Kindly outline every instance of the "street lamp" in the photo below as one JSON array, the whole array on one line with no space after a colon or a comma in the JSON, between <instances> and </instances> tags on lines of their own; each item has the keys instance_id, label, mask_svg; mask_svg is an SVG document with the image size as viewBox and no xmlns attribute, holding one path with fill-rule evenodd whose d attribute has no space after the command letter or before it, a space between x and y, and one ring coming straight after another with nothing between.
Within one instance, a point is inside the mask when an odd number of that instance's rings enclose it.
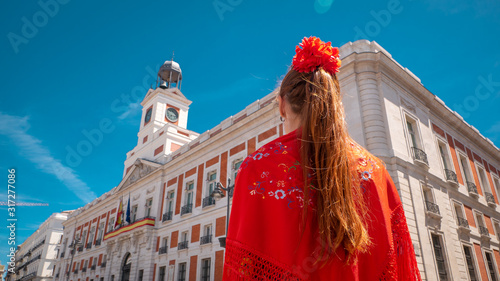
<instances>
[{"instance_id":1,"label":"street lamp","mask_svg":"<svg viewBox=\"0 0 500 281\"><path fill-rule=\"evenodd\" d=\"M76 252L76 248L81 246L83 245L81 241L80 242L80 238L76 238L69 246L71 249L72 247L71 254L71 260L68 268L67 275L67 279L65 280L69 281L71 269L72 267L74 256Z\"/></svg>"},{"instance_id":2,"label":"street lamp","mask_svg":"<svg viewBox=\"0 0 500 281\"><path fill-rule=\"evenodd\" d=\"M225 197L225 194L221 191L225 191L228 195L227 211L226 222L226 234L227 236L228 227L230 212L230 200L232 196L232 193L234 189L234 183L231 187L231 181L232 180L228 179L228 184L227 188L224 188L223 185L219 182L217 182L216 187L212 193L209 195L217 201L221 200L220 199ZM221 246L225 248L226 241L226 237L220 237L219 240Z\"/></svg>"}]
</instances>

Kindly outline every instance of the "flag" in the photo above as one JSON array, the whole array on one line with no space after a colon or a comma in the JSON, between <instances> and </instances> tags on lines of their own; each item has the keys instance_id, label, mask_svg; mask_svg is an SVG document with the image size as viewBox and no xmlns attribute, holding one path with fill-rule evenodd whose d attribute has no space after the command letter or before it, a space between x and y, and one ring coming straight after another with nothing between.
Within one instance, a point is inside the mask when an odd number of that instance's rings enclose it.
<instances>
[{"instance_id":1,"label":"flag","mask_svg":"<svg viewBox=\"0 0 500 281\"><path fill-rule=\"evenodd\" d=\"M122 218L121 220L123 212L122 200L120 199L119 207L118 208L116 218L115 224L115 228L119 225L123 224L122 223Z\"/></svg>"},{"instance_id":2,"label":"flag","mask_svg":"<svg viewBox=\"0 0 500 281\"><path fill-rule=\"evenodd\" d=\"M129 193L128 205L127 203L126 217L125 221L129 223L129 225L131 221L130 212L130 195Z\"/></svg>"}]
</instances>

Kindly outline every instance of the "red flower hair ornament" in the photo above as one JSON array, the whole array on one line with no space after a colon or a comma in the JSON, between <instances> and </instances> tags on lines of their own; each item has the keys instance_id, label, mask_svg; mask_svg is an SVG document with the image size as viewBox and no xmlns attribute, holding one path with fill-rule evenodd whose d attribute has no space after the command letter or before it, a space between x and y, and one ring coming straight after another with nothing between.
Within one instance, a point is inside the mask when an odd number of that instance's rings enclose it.
<instances>
[{"instance_id":1,"label":"red flower hair ornament","mask_svg":"<svg viewBox=\"0 0 500 281\"><path fill-rule=\"evenodd\" d=\"M296 54L293 58L292 64L294 69L298 72L307 73L312 72L319 67L321 67L332 75L337 72L338 72L341 65L341 61L339 57L339 48L331 46L331 42L325 43L316 37L312 36L308 38L304 37L302 41L296 48Z\"/></svg>"}]
</instances>

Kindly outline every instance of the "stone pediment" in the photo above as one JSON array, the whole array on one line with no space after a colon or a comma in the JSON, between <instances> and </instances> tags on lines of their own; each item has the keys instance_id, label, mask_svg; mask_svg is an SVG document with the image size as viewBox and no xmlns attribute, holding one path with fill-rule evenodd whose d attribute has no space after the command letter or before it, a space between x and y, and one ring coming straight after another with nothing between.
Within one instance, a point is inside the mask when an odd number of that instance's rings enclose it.
<instances>
[{"instance_id":1,"label":"stone pediment","mask_svg":"<svg viewBox=\"0 0 500 281\"><path fill-rule=\"evenodd\" d=\"M161 166L161 164L147 160L143 159L138 159L134 162L133 166L123 179L119 186L118 185L117 192L128 186L136 182L142 178L146 176L157 169Z\"/></svg>"}]
</instances>

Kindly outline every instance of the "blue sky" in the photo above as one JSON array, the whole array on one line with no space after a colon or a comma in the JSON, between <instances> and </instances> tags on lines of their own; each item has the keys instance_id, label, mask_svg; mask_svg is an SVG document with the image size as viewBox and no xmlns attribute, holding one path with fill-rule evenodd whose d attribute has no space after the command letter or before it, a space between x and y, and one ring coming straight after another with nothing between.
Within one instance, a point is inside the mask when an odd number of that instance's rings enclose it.
<instances>
[{"instance_id":1,"label":"blue sky","mask_svg":"<svg viewBox=\"0 0 500 281\"><path fill-rule=\"evenodd\" d=\"M29 1L8 1L0 11L0 59L1 63L0 88L0 169L3 180L0 202L6 200L7 169L16 168L16 201L50 203L48 207L17 207L17 227L16 240L20 244L53 212L78 208L120 183L125 154L136 145L140 119L140 101L152 82L159 66L175 52L175 60L180 63L183 73L182 91L193 103L190 108L188 128L201 134L270 92L291 63L295 46L305 36L315 35L337 46L360 38L378 41L402 66L409 69L420 78L425 87L438 96L451 108L458 111L484 135L500 146L500 120L497 107L500 97L500 3L494 0L475 1L427 0L351 1L339 0L283 1L216 0L204 1L123 1L119 2L54 0ZM77 159L68 156L89 134L99 129L102 122L109 123L109 128L86 154ZM4 226L0 231L0 261L5 265L8 246L6 242L8 231ZM1 207L0 215L6 225L7 209Z\"/></svg>"}]
</instances>

